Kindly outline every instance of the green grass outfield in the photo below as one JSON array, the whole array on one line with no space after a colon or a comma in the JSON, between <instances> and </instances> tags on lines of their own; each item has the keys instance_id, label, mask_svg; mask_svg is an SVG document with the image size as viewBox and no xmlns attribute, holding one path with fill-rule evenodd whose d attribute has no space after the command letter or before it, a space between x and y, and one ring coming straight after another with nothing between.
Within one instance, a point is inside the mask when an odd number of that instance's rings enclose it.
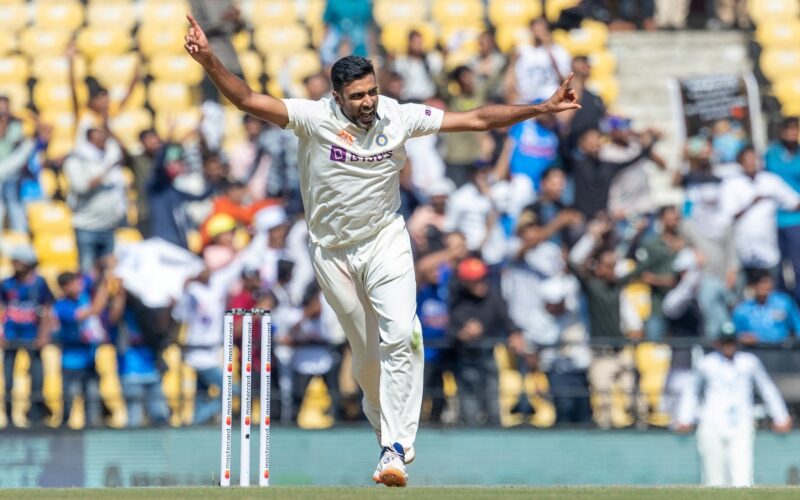
<instances>
[{"instance_id":1,"label":"green grass outfield","mask_svg":"<svg viewBox=\"0 0 800 500\"><path fill-rule=\"evenodd\" d=\"M595 500L599 499L620 500L678 499L728 500L749 499L800 499L800 487L762 487L746 489L717 489L694 487L577 487L411 487L404 489L377 487L280 487L262 488L252 487L248 489L234 487L227 489L209 487L177 488L65 489L28 489L0 490L0 499L162 499L166 500L199 499L263 499L304 500L413 499L459 500L468 499Z\"/></svg>"}]
</instances>

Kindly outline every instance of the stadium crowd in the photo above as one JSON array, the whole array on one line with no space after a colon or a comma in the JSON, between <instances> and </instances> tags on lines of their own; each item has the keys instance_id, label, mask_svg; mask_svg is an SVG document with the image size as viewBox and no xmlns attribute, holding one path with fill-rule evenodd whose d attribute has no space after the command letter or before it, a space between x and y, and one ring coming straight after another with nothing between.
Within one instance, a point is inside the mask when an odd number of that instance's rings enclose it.
<instances>
[{"instance_id":1,"label":"stadium crowd","mask_svg":"<svg viewBox=\"0 0 800 500\"><path fill-rule=\"evenodd\" d=\"M436 423L501 424L500 381L503 370L545 376L533 391L522 389L510 413L528 415L534 411L531 400L543 395L553 402L556 422L611 427L614 390L635 395L639 378L630 346L676 338L709 342L731 321L746 345L783 345L800 330L800 164L798 119L786 118L768 151L757 151L740 128L723 120L687 143L682 166L670 166L653 151L661 136L658 130L639 130L626 118L608 113L603 99L586 87L593 69L587 56L573 57L553 39L550 22L541 17L529 23L531 42L502 54L491 31L480 34L477 54L452 68L444 64L449 47L427 50L422 32L409 31L404 52L380 52L379 81L383 96L459 111L490 102L532 103L548 97L570 71L583 107L575 113L540 117L491 134L468 132L414 139L407 143L409 161L400 176L402 207L415 252L419 315L426 349L424 420ZM0 97L0 174L5 228L17 235L33 232L30 208L43 200L68 204L80 265L49 276L38 272L38 247L7 239L2 245L12 266L1 285L6 421L24 426L26 419L11 419L18 350L30 355L31 402L28 420L36 425L53 409L44 404L42 349L51 343L60 347L64 426L76 395L85 397L86 426L104 424L95 354L101 345L113 345L129 426L174 423L162 386L165 347L177 344L196 381L192 422L199 425L218 418L222 322L225 309L262 307L273 311L275 368L274 415L287 423L297 419L310 380L322 376L332 399L330 414L337 420L357 419L358 396L347 382L347 352L344 336L316 284L306 248L307 237L297 169L297 140L292 133L244 116L244 138L232 146L224 141L223 105L205 81L202 120L189 134L143 129L134 144L117 138L109 122L120 105L99 82L89 76L85 106L72 77L76 124L73 149L58 158L46 154L52 129L41 119L28 126L13 113L9 97ZM330 27L319 49L324 69L343 53L375 55L368 33L373 18L369 1L329 1L323 18ZM688 2L620 2L622 19L650 27L653 17L661 25L682 28ZM137 283L130 259L147 251L174 264L160 279L180 281L177 295L155 306L158 289ZM685 201L678 205L658 205L647 182L653 170L669 170ZM282 87L285 96L319 99L331 92L325 70L305 77L302 87ZM691 365L690 346L674 347L664 405ZM646 397L631 397L628 407L641 423L657 410ZM573 12L611 22L603 3L586 1ZM733 2L718 1L718 20L730 27L737 22ZM45 171L65 180L50 191L42 184ZM235 10L206 14L238 22ZM224 27L214 32L223 46L231 35ZM120 241L119 234L138 234L144 241ZM67 50L72 76L76 48ZM454 379L458 394L445 386Z\"/></svg>"}]
</instances>

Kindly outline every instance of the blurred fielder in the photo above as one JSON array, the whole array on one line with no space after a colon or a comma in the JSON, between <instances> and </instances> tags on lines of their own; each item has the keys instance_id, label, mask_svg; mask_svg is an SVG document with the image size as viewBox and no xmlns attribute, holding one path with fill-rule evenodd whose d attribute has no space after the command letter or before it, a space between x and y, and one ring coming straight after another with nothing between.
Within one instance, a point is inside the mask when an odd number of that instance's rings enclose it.
<instances>
[{"instance_id":1,"label":"blurred fielder","mask_svg":"<svg viewBox=\"0 0 800 500\"><path fill-rule=\"evenodd\" d=\"M718 349L702 358L690 384L686 384L679 406L676 431L682 433L690 432L697 414L697 444L702 463L702 479L705 486L724 486L745 487L753 485L754 420L753 388L757 388L766 406L776 432L789 432L792 424L782 397L759 359L754 354L738 351L736 334L732 327L724 329L718 340ZM705 398L698 411L700 394Z\"/></svg>"},{"instance_id":2,"label":"blurred fielder","mask_svg":"<svg viewBox=\"0 0 800 500\"><path fill-rule=\"evenodd\" d=\"M302 195L310 237L309 248L315 273L325 297L334 310L352 348L354 375L363 392L363 409L381 444L381 457L372 479L388 486L405 486L408 478L404 464L414 460L413 445L418 426L423 390L423 350L420 325L416 315L416 286L409 234L400 215L399 174L406 162L405 141L411 138L440 132L483 131L506 126L544 114L580 108L574 91L570 88L571 74L551 98L540 105L491 105L465 112L448 112L418 104L403 104L379 94L372 62L358 56L348 56L336 62L331 69L332 97L314 101L302 99L278 99L254 92L248 85L228 71L210 49L206 36L194 18L187 16L190 23L184 49L196 60L223 95L239 109L284 128L292 129L299 138L298 161Z\"/></svg>"}]
</instances>

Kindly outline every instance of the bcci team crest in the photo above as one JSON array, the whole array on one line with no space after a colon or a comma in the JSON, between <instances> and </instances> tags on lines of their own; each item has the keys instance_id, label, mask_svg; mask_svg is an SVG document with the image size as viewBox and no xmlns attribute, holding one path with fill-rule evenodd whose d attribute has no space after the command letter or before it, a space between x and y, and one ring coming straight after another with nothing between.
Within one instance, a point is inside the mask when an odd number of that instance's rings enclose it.
<instances>
[{"instance_id":1,"label":"bcci team crest","mask_svg":"<svg viewBox=\"0 0 800 500\"><path fill-rule=\"evenodd\" d=\"M386 146L388 142L388 138L382 133L377 136L376 140L376 144L381 147Z\"/></svg>"}]
</instances>

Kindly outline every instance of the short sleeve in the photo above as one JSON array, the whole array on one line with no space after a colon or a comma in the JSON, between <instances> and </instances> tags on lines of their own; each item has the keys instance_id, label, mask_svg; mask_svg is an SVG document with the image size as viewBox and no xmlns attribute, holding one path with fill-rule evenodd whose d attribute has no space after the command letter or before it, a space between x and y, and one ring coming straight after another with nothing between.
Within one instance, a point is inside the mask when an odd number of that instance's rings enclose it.
<instances>
[{"instance_id":1,"label":"short sleeve","mask_svg":"<svg viewBox=\"0 0 800 500\"><path fill-rule=\"evenodd\" d=\"M411 138L438 133L441 127L444 115L444 111L426 105L410 103L412 104L404 104L400 106L400 113Z\"/></svg>"},{"instance_id":2,"label":"short sleeve","mask_svg":"<svg viewBox=\"0 0 800 500\"><path fill-rule=\"evenodd\" d=\"M294 131L297 136L307 136L312 134L324 116L324 105L323 101L314 101L306 99L282 99L286 107L289 120L285 128Z\"/></svg>"}]
</instances>

